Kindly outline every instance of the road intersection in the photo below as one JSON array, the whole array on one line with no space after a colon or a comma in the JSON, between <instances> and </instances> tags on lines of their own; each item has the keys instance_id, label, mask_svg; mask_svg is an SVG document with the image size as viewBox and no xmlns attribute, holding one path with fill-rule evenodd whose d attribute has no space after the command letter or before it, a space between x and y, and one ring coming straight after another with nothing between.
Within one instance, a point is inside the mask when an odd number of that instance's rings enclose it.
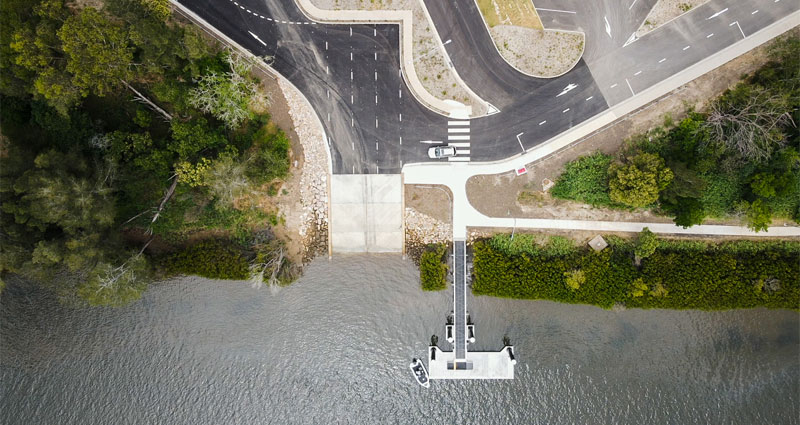
<instances>
[{"instance_id":1,"label":"road intersection","mask_svg":"<svg viewBox=\"0 0 800 425\"><path fill-rule=\"evenodd\" d=\"M298 8L293 0L181 0L182 4L234 41L259 56L274 56L272 67L296 85L311 102L328 136L334 174L399 173L405 164L428 161L424 139L454 142L462 155L457 161L497 161L533 148L653 86L722 49L800 9L798 2L783 0L713 0L631 43L631 36L656 0L633 0L630 6L613 1L541 0L536 4L546 25L585 31L587 43L584 58L569 72L557 78L543 79L522 75L503 60L494 46L474 1L426 0L426 5L453 65L471 90L501 111L495 114L471 119L463 129L453 124L453 120L422 105L407 84L401 72L400 29L393 24L326 24L312 20Z\"/></svg>"}]
</instances>

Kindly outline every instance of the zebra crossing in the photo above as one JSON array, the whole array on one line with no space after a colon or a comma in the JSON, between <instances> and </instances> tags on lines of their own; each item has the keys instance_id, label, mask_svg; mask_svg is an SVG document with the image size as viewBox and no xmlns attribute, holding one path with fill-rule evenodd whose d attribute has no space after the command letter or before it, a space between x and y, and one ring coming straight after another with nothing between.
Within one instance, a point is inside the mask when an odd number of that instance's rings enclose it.
<instances>
[{"instance_id":1,"label":"zebra crossing","mask_svg":"<svg viewBox=\"0 0 800 425\"><path fill-rule=\"evenodd\" d=\"M448 144L456 148L457 156L448 158L448 161L453 162L466 162L470 161L470 120L450 120L448 123Z\"/></svg>"}]
</instances>

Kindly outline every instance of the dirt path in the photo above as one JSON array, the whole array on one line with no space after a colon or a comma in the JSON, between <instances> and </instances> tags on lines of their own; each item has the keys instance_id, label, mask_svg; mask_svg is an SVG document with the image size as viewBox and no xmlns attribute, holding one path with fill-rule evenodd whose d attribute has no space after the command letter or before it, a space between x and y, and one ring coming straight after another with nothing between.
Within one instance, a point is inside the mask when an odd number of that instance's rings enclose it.
<instances>
[{"instance_id":1,"label":"dirt path","mask_svg":"<svg viewBox=\"0 0 800 425\"><path fill-rule=\"evenodd\" d=\"M773 43L768 43L691 82L602 129L580 140L555 154L528 165L528 174L516 178L513 172L496 175L481 175L472 177L467 183L467 194L472 205L483 214L496 217L554 218L567 219L629 221L671 222L671 218L658 216L648 211L631 212L592 207L581 203L554 199L542 191L542 179L556 180L566 163L581 156L600 151L610 154L615 153L627 138L646 131L662 124L666 114L670 114L677 121L685 115L688 105L695 105L697 109L703 109L708 102L739 81L742 75L754 71L766 61L766 50ZM726 220L707 220L705 224L742 224L738 219ZM781 221L775 220L772 225L782 225ZM792 33L800 33L800 29L795 28Z\"/></svg>"}]
</instances>

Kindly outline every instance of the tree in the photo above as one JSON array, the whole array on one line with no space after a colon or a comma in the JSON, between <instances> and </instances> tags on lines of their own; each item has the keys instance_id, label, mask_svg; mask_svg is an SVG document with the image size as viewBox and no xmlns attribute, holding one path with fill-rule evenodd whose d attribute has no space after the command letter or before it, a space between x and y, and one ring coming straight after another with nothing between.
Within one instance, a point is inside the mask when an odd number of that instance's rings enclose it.
<instances>
[{"instance_id":1,"label":"tree","mask_svg":"<svg viewBox=\"0 0 800 425\"><path fill-rule=\"evenodd\" d=\"M658 238L654 233L650 231L648 227L644 227L637 238L634 247L634 253L637 261L648 257L653 254L658 246Z\"/></svg>"},{"instance_id":2,"label":"tree","mask_svg":"<svg viewBox=\"0 0 800 425\"><path fill-rule=\"evenodd\" d=\"M168 19L171 13L170 5L169 0L139 0L142 5L148 12L160 20L164 20Z\"/></svg>"},{"instance_id":3,"label":"tree","mask_svg":"<svg viewBox=\"0 0 800 425\"><path fill-rule=\"evenodd\" d=\"M758 199L751 203L750 203L746 211L747 225L749 228L756 232L766 230L771 223L772 217L772 212L768 205L767 205L760 199Z\"/></svg>"},{"instance_id":4,"label":"tree","mask_svg":"<svg viewBox=\"0 0 800 425\"><path fill-rule=\"evenodd\" d=\"M633 207L644 207L654 203L658 198L659 192L667 187L673 179L673 172L666 167L662 158L655 154L649 153L639 153L637 156L627 158L627 163L614 163L609 169L609 195L612 200Z\"/></svg>"},{"instance_id":5,"label":"tree","mask_svg":"<svg viewBox=\"0 0 800 425\"><path fill-rule=\"evenodd\" d=\"M249 72L253 65L251 61L235 53L227 52L224 57L230 69L230 71L222 73L212 70L200 77L197 81L198 86L190 91L189 103L202 111L213 115L224 122L230 128L237 128L240 123L251 116L249 106L256 92L256 85L249 77Z\"/></svg>"},{"instance_id":6,"label":"tree","mask_svg":"<svg viewBox=\"0 0 800 425\"><path fill-rule=\"evenodd\" d=\"M130 75L130 67L133 60L133 50L129 45L125 30L113 23L94 8L88 7L81 10L79 15L69 17L58 31L58 36L62 43L62 48L67 57L66 69L73 75L72 80L83 96L93 93L99 96L103 96L111 91Z\"/></svg>"},{"instance_id":7,"label":"tree","mask_svg":"<svg viewBox=\"0 0 800 425\"><path fill-rule=\"evenodd\" d=\"M121 265L116 267L106 262L99 262L91 271L88 276L77 288L77 293L91 305L98 306L98 305L119 306L127 304L139 298L147 286L148 266L145 256L136 253Z\"/></svg>"},{"instance_id":8,"label":"tree","mask_svg":"<svg viewBox=\"0 0 800 425\"><path fill-rule=\"evenodd\" d=\"M710 142L718 144L748 162L761 163L769 159L774 151L786 143L783 128L795 125L790 113L791 108L786 96L773 93L762 87L741 83L711 105L711 109L705 124L710 133Z\"/></svg>"},{"instance_id":9,"label":"tree","mask_svg":"<svg viewBox=\"0 0 800 425\"><path fill-rule=\"evenodd\" d=\"M612 160L611 156L599 152L588 156L581 157L567 164L564 172L558 179L551 192L554 197L585 202L594 205L608 205L610 201L608 194L608 169Z\"/></svg>"},{"instance_id":10,"label":"tree","mask_svg":"<svg viewBox=\"0 0 800 425\"><path fill-rule=\"evenodd\" d=\"M693 198L678 198L675 203L670 207L670 211L675 215L674 223L685 228L700 224L703 222L707 214L704 205L699 199Z\"/></svg>"}]
</instances>

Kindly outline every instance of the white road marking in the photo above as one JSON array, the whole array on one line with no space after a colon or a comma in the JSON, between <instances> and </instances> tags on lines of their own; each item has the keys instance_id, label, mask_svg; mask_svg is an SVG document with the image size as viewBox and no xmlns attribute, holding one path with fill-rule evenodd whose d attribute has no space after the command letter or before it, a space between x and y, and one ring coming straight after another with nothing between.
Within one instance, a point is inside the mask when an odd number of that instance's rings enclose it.
<instances>
[{"instance_id":1,"label":"white road marking","mask_svg":"<svg viewBox=\"0 0 800 425\"><path fill-rule=\"evenodd\" d=\"M287 22L288 21L282 20L281 23L286 24Z\"/></svg>"},{"instance_id":2,"label":"white road marking","mask_svg":"<svg viewBox=\"0 0 800 425\"><path fill-rule=\"evenodd\" d=\"M570 109L571 108L566 108L566 109L561 112L564 113L565 113L569 111Z\"/></svg>"},{"instance_id":3,"label":"white road marking","mask_svg":"<svg viewBox=\"0 0 800 425\"><path fill-rule=\"evenodd\" d=\"M378 77L377 72L376 70L374 73L374 78L376 82L377 80L377 75Z\"/></svg>"},{"instance_id":4,"label":"white road marking","mask_svg":"<svg viewBox=\"0 0 800 425\"><path fill-rule=\"evenodd\" d=\"M327 121L330 121L330 113L327 113Z\"/></svg>"},{"instance_id":5,"label":"white road marking","mask_svg":"<svg viewBox=\"0 0 800 425\"><path fill-rule=\"evenodd\" d=\"M457 128L448 128L448 133L468 133L470 132L470 128L459 128L455 127Z\"/></svg>"},{"instance_id":6,"label":"white road marking","mask_svg":"<svg viewBox=\"0 0 800 425\"><path fill-rule=\"evenodd\" d=\"M355 169L353 168L355 168L353 164L352 169L352 173L355 174Z\"/></svg>"},{"instance_id":7,"label":"white road marking","mask_svg":"<svg viewBox=\"0 0 800 425\"><path fill-rule=\"evenodd\" d=\"M349 28L350 36L352 37L353 32L352 31L352 27Z\"/></svg>"},{"instance_id":8,"label":"white road marking","mask_svg":"<svg viewBox=\"0 0 800 425\"><path fill-rule=\"evenodd\" d=\"M376 117L375 122L375 127L378 128L378 120Z\"/></svg>"},{"instance_id":9,"label":"white road marking","mask_svg":"<svg viewBox=\"0 0 800 425\"><path fill-rule=\"evenodd\" d=\"M468 142L452 142L454 143L449 143L449 146L452 146L457 148L462 147L466 147L466 148L470 147L470 143Z\"/></svg>"},{"instance_id":10,"label":"white road marking","mask_svg":"<svg viewBox=\"0 0 800 425\"><path fill-rule=\"evenodd\" d=\"M662 58L662 59L658 61L658 63L662 63L666 61L666 58Z\"/></svg>"},{"instance_id":11,"label":"white road marking","mask_svg":"<svg viewBox=\"0 0 800 425\"><path fill-rule=\"evenodd\" d=\"M525 149L521 141L520 136L524 134L524 132L522 132L518 134L517 133L516 137L521 148L524 153Z\"/></svg>"},{"instance_id":12,"label":"white road marking","mask_svg":"<svg viewBox=\"0 0 800 425\"><path fill-rule=\"evenodd\" d=\"M354 127L354 118L351 118L351 127Z\"/></svg>"},{"instance_id":13,"label":"white road marking","mask_svg":"<svg viewBox=\"0 0 800 425\"><path fill-rule=\"evenodd\" d=\"M470 161L470 158L468 157L461 157L455 156L457 157L449 157L448 160L450 162L466 162Z\"/></svg>"},{"instance_id":14,"label":"white road marking","mask_svg":"<svg viewBox=\"0 0 800 425\"><path fill-rule=\"evenodd\" d=\"M247 13L253 13L248 9L246 9Z\"/></svg>"},{"instance_id":15,"label":"white road marking","mask_svg":"<svg viewBox=\"0 0 800 425\"><path fill-rule=\"evenodd\" d=\"M743 38L746 38L746 36L741 27L738 21L735 21L730 24L729 25L729 26L733 26L735 24L739 28L741 35L742 33Z\"/></svg>"},{"instance_id":16,"label":"white road marking","mask_svg":"<svg viewBox=\"0 0 800 425\"><path fill-rule=\"evenodd\" d=\"M681 50L685 51L689 49L690 49L690 47L692 46L688 45L686 46Z\"/></svg>"},{"instance_id":17,"label":"white road marking","mask_svg":"<svg viewBox=\"0 0 800 425\"><path fill-rule=\"evenodd\" d=\"M354 97L351 93L351 104L355 103L354 102Z\"/></svg>"},{"instance_id":18,"label":"white road marking","mask_svg":"<svg viewBox=\"0 0 800 425\"><path fill-rule=\"evenodd\" d=\"M375 27L374 30L374 31L373 35L376 36L377 35L377 31Z\"/></svg>"},{"instance_id":19,"label":"white road marking","mask_svg":"<svg viewBox=\"0 0 800 425\"><path fill-rule=\"evenodd\" d=\"M576 14L576 12L574 11L559 10L553 9L540 8L536 8L537 11L544 11L561 13Z\"/></svg>"},{"instance_id":20,"label":"white road marking","mask_svg":"<svg viewBox=\"0 0 800 425\"><path fill-rule=\"evenodd\" d=\"M325 43L325 50L328 50L329 46L327 40Z\"/></svg>"},{"instance_id":21,"label":"white road marking","mask_svg":"<svg viewBox=\"0 0 800 425\"><path fill-rule=\"evenodd\" d=\"M378 97L379 96L375 95L375 103L377 106L378 102Z\"/></svg>"},{"instance_id":22,"label":"white road marking","mask_svg":"<svg viewBox=\"0 0 800 425\"><path fill-rule=\"evenodd\" d=\"M541 121L538 125L540 126L546 123L547 121L545 120L543 121Z\"/></svg>"},{"instance_id":23,"label":"white road marking","mask_svg":"<svg viewBox=\"0 0 800 425\"><path fill-rule=\"evenodd\" d=\"M632 4L629 6L629 10L631 10L634 5L635 5L638 0L634 0Z\"/></svg>"},{"instance_id":24,"label":"white road marking","mask_svg":"<svg viewBox=\"0 0 800 425\"><path fill-rule=\"evenodd\" d=\"M751 15L754 15L758 13L759 11L760 10L756 10L752 12Z\"/></svg>"},{"instance_id":25,"label":"white road marking","mask_svg":"<svg viewBox=\"0 0 800 425\"><path fill-rule=\"evenodd\" d=\"M244 10L246 9L242 6L238 6L243 10Z\"/></svg>"},{"instance_id":26,"label":"white road marking","mask_svg":"<svg viewBox=\"0 0 800 425\"><path fill-rule=\"evenodd\" d=\"M329 67L330 66L326 65L326 74L329 74Z\"/></svg>"},{"instance_id":27,"label":"white road marking","mask_svg":"<svg viewBox=\"0 0 800 425\"><path fill-rule=\"evenodd\" d=\"M593 96L589 96L589 97L585 99L585 101L589 101L589 100L593 99Z\"/></svg>"},{"instance_id":28,"label":"white road marking","mask_svg":"<svg viewBox=\"0 0 800 425\"><path fill-rule=\"evenodd\" d=\"M604 16L605 26L605 30L609 37L612 38L611 33L611 27L609 21L608 21L606 16Z\"/></svg>"},{"instance_id":29,"label":"white road marking","mask_svg":"<svg viewBox=\"0 0 800 425\"><path fill-rule=\"evenodd\" d=\"M273 19L268 17L266 19L270 21L273 21Z\"/></svg>"},{"instance_id":30,"label":"white road marking","mask_svg":"<svg viewBox=\"0 0 800 425\"><path fill-rule=\"evenodd\" d=\"M350 61L353 61L353 52L350 52Z\"/></svg>"},{"instance_id":31,"label":"white road marking","mask_svg":"<svg viewBox=\"0 0 800 425\"><path fill-rule=\"evenodd\" d=\"M635 96L635 93L630 84L627 78L625 80L632 94Z\"/></svg>"},{"instance_id":32,"label":"white road marking","mask_svg":"<svg viewBox=\"0 0 800 425\"><path fill-rule=\"evenodd\" d=\"M640 70L638 71L635 73L634 72L634 76L637 76L641 74L643 72Z\"/></svg>"},{"instance_id":33,"label":"white road marking","mask_svg":"<svg viewBox=\"0 0 800 425\"><path fill-rule=\"evenodd\" d=\"M568 85L557 95L554 97L559 97L567 93L577 87L578 87L578 84L575 84L571 83Z\"/></svg>"},{"instance_id":34,"label":"white road marking","mask_svg":"<svg viewBox=\"0 0 800 425\"><path fill-rule=\"evenodd\" d=\"M468 155L470 154L470 150L469 149L459 150L457 148L456 153L459 155Z\"/></svg>"},{"instance_id":35,"label":"white road marking","mask_svg":"<svg viewBox=\"0 0 800 425\"><path fill-rule=\"evenodd\" d=\"M402 136L400 136L399 139L399 144L402 145Z\"/></svg>"},{"instance_id":36,"label":"white road marking","mask_svg":"<svg viewBox=\"0 0 800 425\"><path fill-rule=\"evenodd\" d=\"M471 136L467 135L448 135L448 140L469 140Z\"/></svg>"},{"instance_id":37,"label":"white road marking","mask_svg":"<svg viewBox=\"0 0 800 425\"><path fill-rule=\"evenodd\" d=\"M402 122L402 114L399 114L399 121Z\"/></svg>"},{"instance_id":38,"label":"white road marking","mask_svg":"<svg viewBox=\"0 0 800 425\"><path fill-rule=\"evenodd\" d=\"M257 35L249 31L248 32L248 33L263 45L266 46L266 43L260 39Z\"/></svg>"},{"instance_id":39,"label":"white road marking","mask_svg":"<svg viewBox=\"0 0 800 425\"><path fill-rule=\"evenodd\" d=\"M354 151L354 142L351 142L351 147Z\"/></svg>"},{"instance_id":40,"label":"white road marking","mask_svg":"<svg viewBox=\"0 0 800 425\"><path fill-rule=\"evenodd\" d=\"M379 146L377 141L376 140L375 146L376 152L379 148Z\"/></svg>"},{"instance_id":41,"label":"white road marking","mask_svg":"<svg viewBox=\"0 0 800 425\"><path fill-rule=\"evenodd\" d=\"M631 35L626 41L623 46L623 48L632 43L638 40L638 38L635 32L631 34Z\"/></svg>"},{"instance_id":42,"label":"white road marking","mask_svg":"<svg viewBox=\"0 0 800 425\"><path fill-rule=\"evenodd\" d=\"M609 87L612 88L612 89L616 87L617 86L619 85L616 83L613 84Z\"/></svg>"},{"instance_id":43,"label":"white road marking","mask_svg":"<svg viewBox=\"0 0 800 425\"><path fill-rule=\"evenodd\" d=\"M353 72L351 69L350 74L350 78L352 82L353 79Z\"/></svg>"},{"instance_id":44,"label":"white road marking","mask_svg":"<svg viewBox=\"0 0 800 425\"><path fill-rule=\"evenodd\" d=\"M402 90L398 90L399 98L402 99Z\"/></svg>"},{"instance_id":45,"label":"white road marking","mask_svg":"<svg viewBox=\"0 0 800 425\"><path fill-rule=\"evenodd\" d=\"M378 61L377 60L377 52L374 52L374 60Z\"/></svg>"},{"instance_id":46,"label":"white road marking","mask_svg":"<svg viewBox=\"0 0 800 425\"><path fill-rule=\"evenodd\" d=\"M331 90L327 89L327 97L330 98L330 91Z\"/></svg>"},{"instance_id":47,"label":"white road marking","mask_svg":"<svg viewBox=\"0 0 800 425\"><path fill-rule=\"evenodd\" d=\"M709 20L717 17L723 14L728 11L728 8L726 8L722 10L715 13L707 18L707 20Z\"/></svg>"},{"instance_id":48,"label":"white road marking","mask_svg":"<svg viewBox=\"0 0 800 425\"><path fill-rule=\"evenodd\" d=\"M714 34L715 33L711 33L705 37L707 38L707 39L712 37Z\"/></svg>"},{"instance_id":49,"label":"white road marking","mask_svg":"<svg viewBox=\"0 0 800 425\"><path fill-rule=\"evenodd\" d=\"M470 121L448 121L448 126L468 126L470 125Z\"/></svg>"}]
</instances>

